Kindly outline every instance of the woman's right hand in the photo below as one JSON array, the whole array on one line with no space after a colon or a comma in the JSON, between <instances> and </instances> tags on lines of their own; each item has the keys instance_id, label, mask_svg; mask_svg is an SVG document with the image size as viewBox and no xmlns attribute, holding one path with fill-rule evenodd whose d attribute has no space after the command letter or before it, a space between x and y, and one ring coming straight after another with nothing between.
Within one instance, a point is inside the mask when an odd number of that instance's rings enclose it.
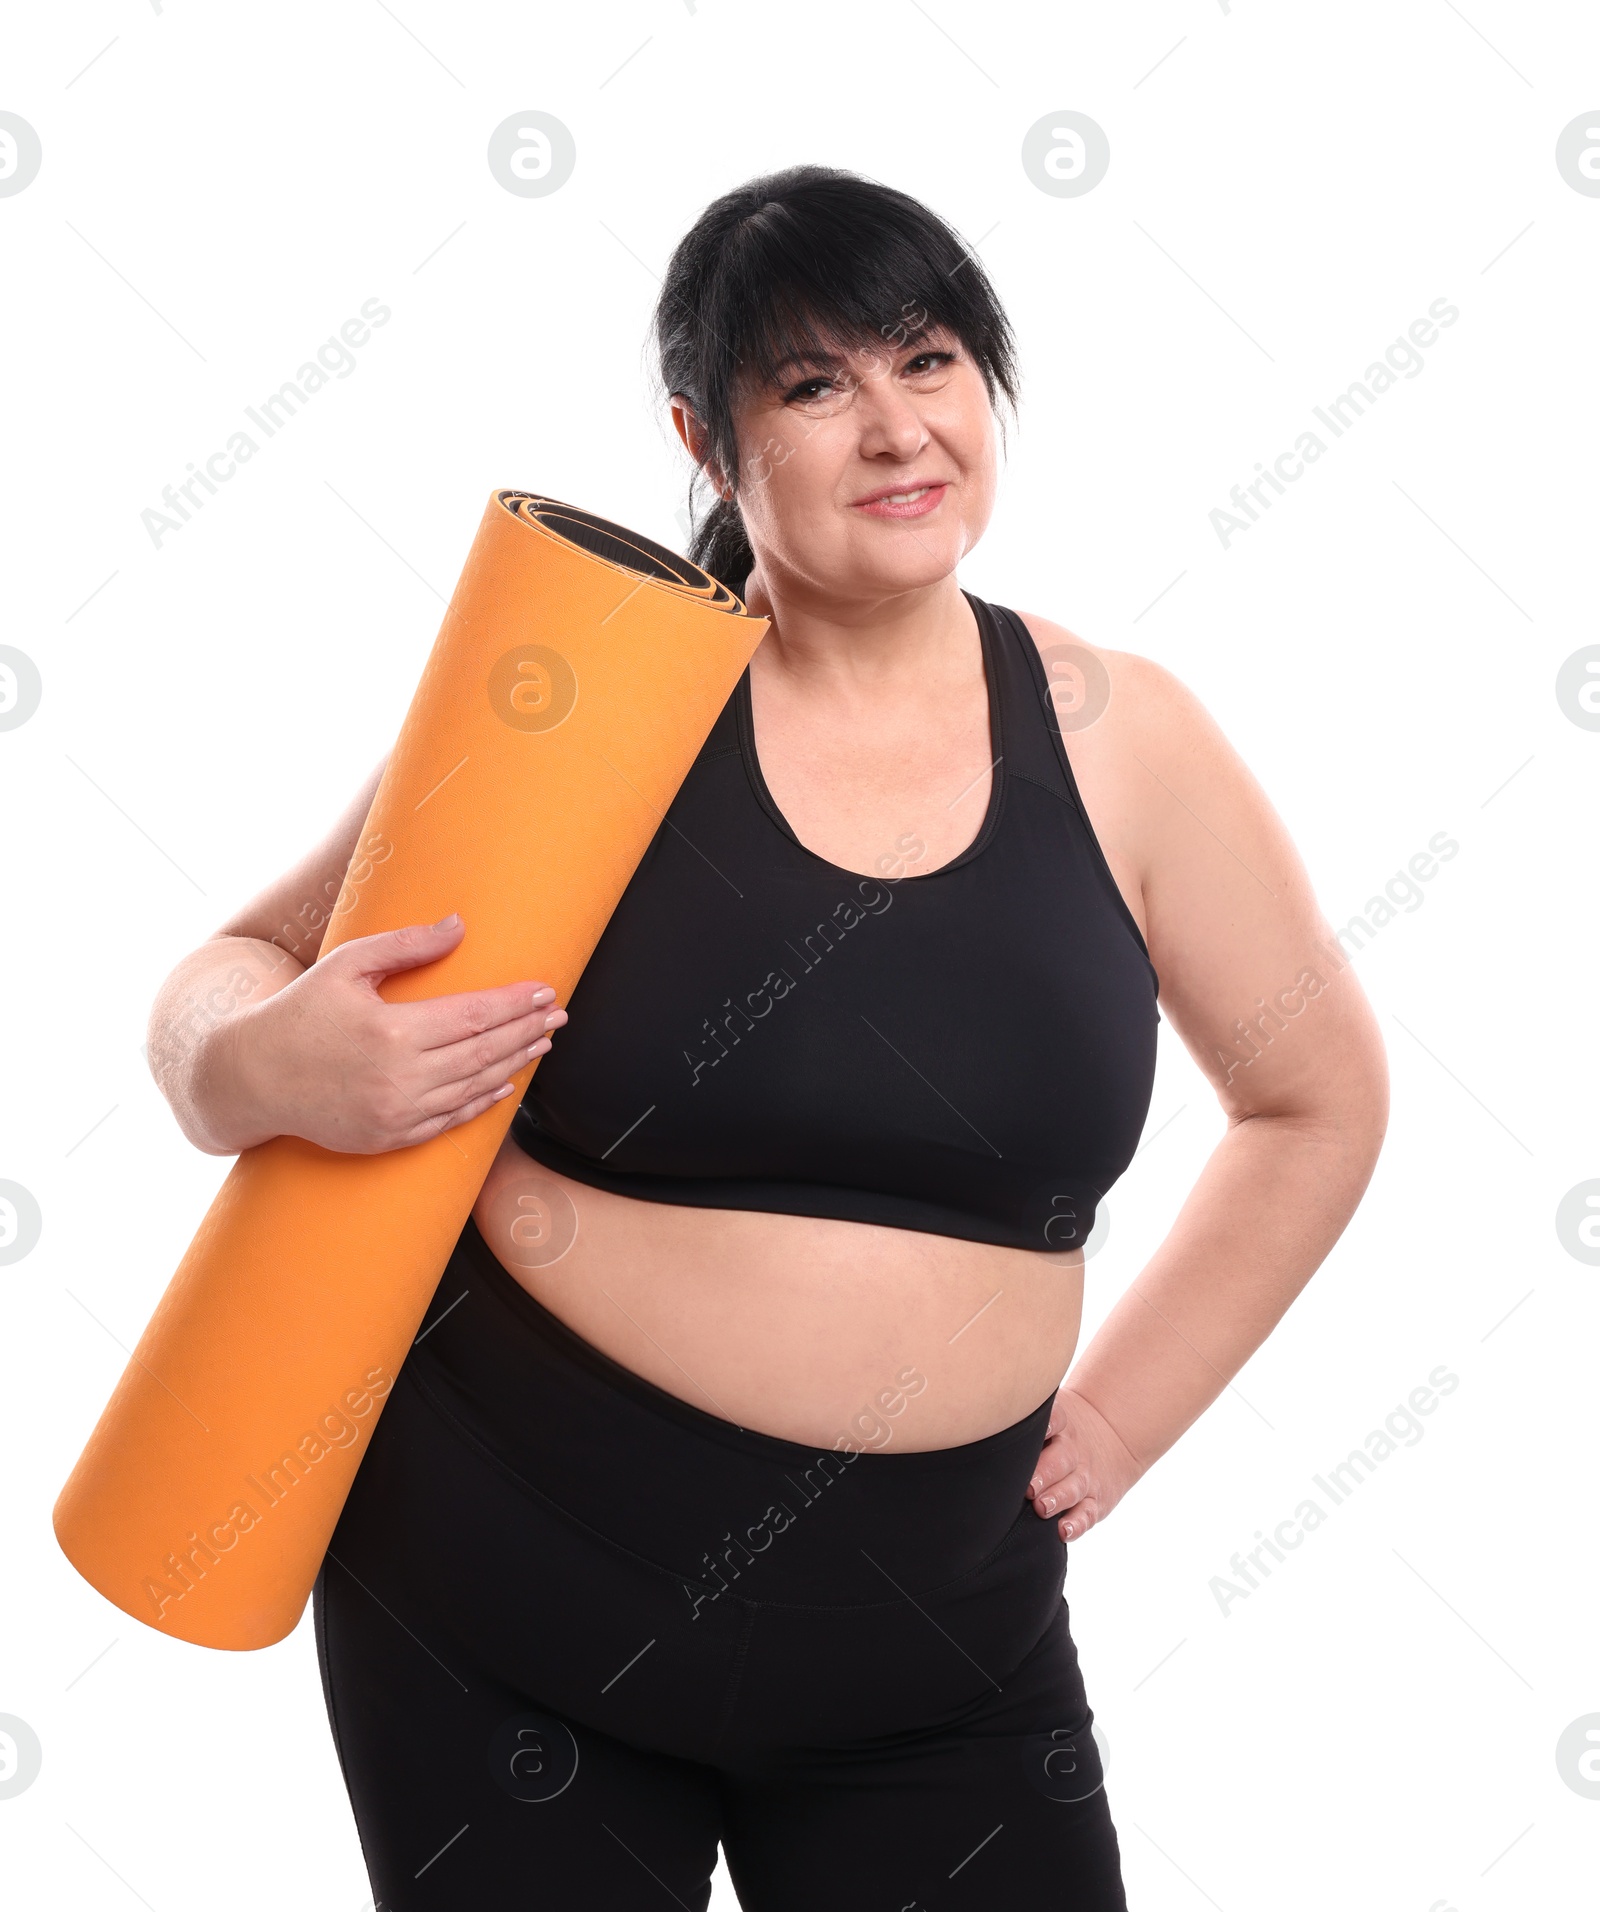
<instances>
[{"instance_id":1,"label":"woman's right hand","mask_svg":"<svg viewBox=\"0 0 1600 1912\"><path fill-rule=\"evenodd\" d=\"M415 925L354 939L322 956L281 990L229 1021L240 1090L268 1135L292 1134L334 1151L372 1155L411 1146L469 1121L512 1091L511 1077L552 1046L548 1032L568 1020L549 986L530 981L401 1003L386 1002L377 986L389 974L437 961L457 946L465 930L458 916L433 926Z\"/></svg>"}]
</instances>

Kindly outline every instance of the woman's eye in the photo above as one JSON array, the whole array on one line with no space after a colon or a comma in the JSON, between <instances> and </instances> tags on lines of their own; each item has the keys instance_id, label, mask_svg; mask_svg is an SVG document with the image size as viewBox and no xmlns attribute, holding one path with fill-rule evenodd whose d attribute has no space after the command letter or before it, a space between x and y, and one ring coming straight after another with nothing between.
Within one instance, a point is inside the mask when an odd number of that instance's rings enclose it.
<instances>
[{"instance_id":1,"label":"woman's eye","mask_svg":"<svg viewBox=\"0 0 1600 1912\"><path fill-rule=\"evenodd\" d=\"M945 352L930 352L917 355L906 367L906 371L915 374L928 372L941 369L953 361L954 354Z\"/></svg>"},{"instance_id":2,"label":"woman's eye","mask_svg":"<svg viewBox=\"0 0 1600 1912\"><path fill-rule=\"evenodd\" d=\"M798 400L804 402L813 400L832 390L832 381L821 378L806 381L791 389L786 395L786 403Z\"/></svg>"}]
</instances>

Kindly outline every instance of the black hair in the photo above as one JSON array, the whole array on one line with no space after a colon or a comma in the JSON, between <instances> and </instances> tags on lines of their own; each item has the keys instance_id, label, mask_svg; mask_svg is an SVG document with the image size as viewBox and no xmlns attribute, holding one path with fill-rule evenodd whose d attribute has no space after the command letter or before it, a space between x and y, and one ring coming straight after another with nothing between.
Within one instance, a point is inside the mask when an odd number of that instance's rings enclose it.
<instances>
[{"instance_id":1,"label":"black hair","mask_svg":"<svg viewBox=\"0 0 1600 1912\"><path fill-rule=\"evenodd\" d=\"M975 361L994 405L1001 395L1014 406L1018 384L1013 332L982 266L951 227L923 203L886 185L838 168L803 164L753 179L709 204L672 253L653 319L663 387L687 400L707 432L706 451L736 493L699 516L702 474L691 483L691 558L738 593L755 562L736 499L739 475L733 404L749 386L772 379L783 360L855 342L894 348L925 326L947 327Z\"/></svg>"}]
</instances>

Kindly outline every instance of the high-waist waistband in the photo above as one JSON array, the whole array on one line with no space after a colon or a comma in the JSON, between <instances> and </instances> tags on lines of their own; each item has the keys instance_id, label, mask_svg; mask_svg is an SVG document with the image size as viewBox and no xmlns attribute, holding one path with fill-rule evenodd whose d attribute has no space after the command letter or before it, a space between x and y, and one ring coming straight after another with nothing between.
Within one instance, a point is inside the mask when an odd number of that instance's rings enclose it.
<instances>
[{"instance_id":1,"label":"high-waist waistband","mask_svg":"<svg viewBox=\"0 0 1600 1912\"><path fill-rule=\"evenodd\" d=\"M469 1217L404 1368L404 1375L503 1469L577 1521L669 1571L702 1582L738 1571L738 1597L763 1604L868 1603L946 1584L970 1572L998 1551L1022 1519L1038 1523L1024 1495L1046 1433L1051 1399L1008 1428L969 1444L916 1452L807 1446L736 1425L682 1400L611 1359L560 1321L505 1270Z\"/></svg>"}]
</instances>

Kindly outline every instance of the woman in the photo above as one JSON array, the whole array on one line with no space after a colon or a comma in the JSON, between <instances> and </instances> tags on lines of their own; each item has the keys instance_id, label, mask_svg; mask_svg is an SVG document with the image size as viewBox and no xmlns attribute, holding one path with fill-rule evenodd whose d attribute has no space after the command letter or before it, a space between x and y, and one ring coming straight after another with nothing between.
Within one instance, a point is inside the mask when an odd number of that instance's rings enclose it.
<instances>
[{"instance_id":1,"label":"woman","mask_svg":"<svg viewBox=\"0 0 1600 1912\"><path fill-rule=\"evenodd\" d=\"M217 1153L285 1132L358 1152L406 1146L482 1113L529 1058L544 1053L379 1423L317 1584L317 1634L330 1717L379 1905L705 1908L720 1838L742 1905L756 1910L1124 1906L1119 1857L1063 1597L1067 1542L1104 1517L1257 1348L1341 1233L1371 1174L1386 1120L1386 1074L1375 1022L1347 966L1335 973L1306 874L1266 799L1195 699L1162 668L965 594L955 572L991 514L999 403L1015 395L1010 332L980 265L920 203L845 173L809 166L754 181L710 206L676 251L656 316L673 422L717 497L694 554L772 621L564 1009L537 983L392 1007L372 985L444 954L473 929L451 920L351 942L316 966L317 928L167 1084L187 1133ZM1157 995L1215 1089L1228 1125L1169 1235L1074 1367L1087 1232L1137 1146L1151 1095ZM378 772L323 845L178 968L158 1004L156 1041L224 965L339 888Z\"/></svg>"}]
</instances>

